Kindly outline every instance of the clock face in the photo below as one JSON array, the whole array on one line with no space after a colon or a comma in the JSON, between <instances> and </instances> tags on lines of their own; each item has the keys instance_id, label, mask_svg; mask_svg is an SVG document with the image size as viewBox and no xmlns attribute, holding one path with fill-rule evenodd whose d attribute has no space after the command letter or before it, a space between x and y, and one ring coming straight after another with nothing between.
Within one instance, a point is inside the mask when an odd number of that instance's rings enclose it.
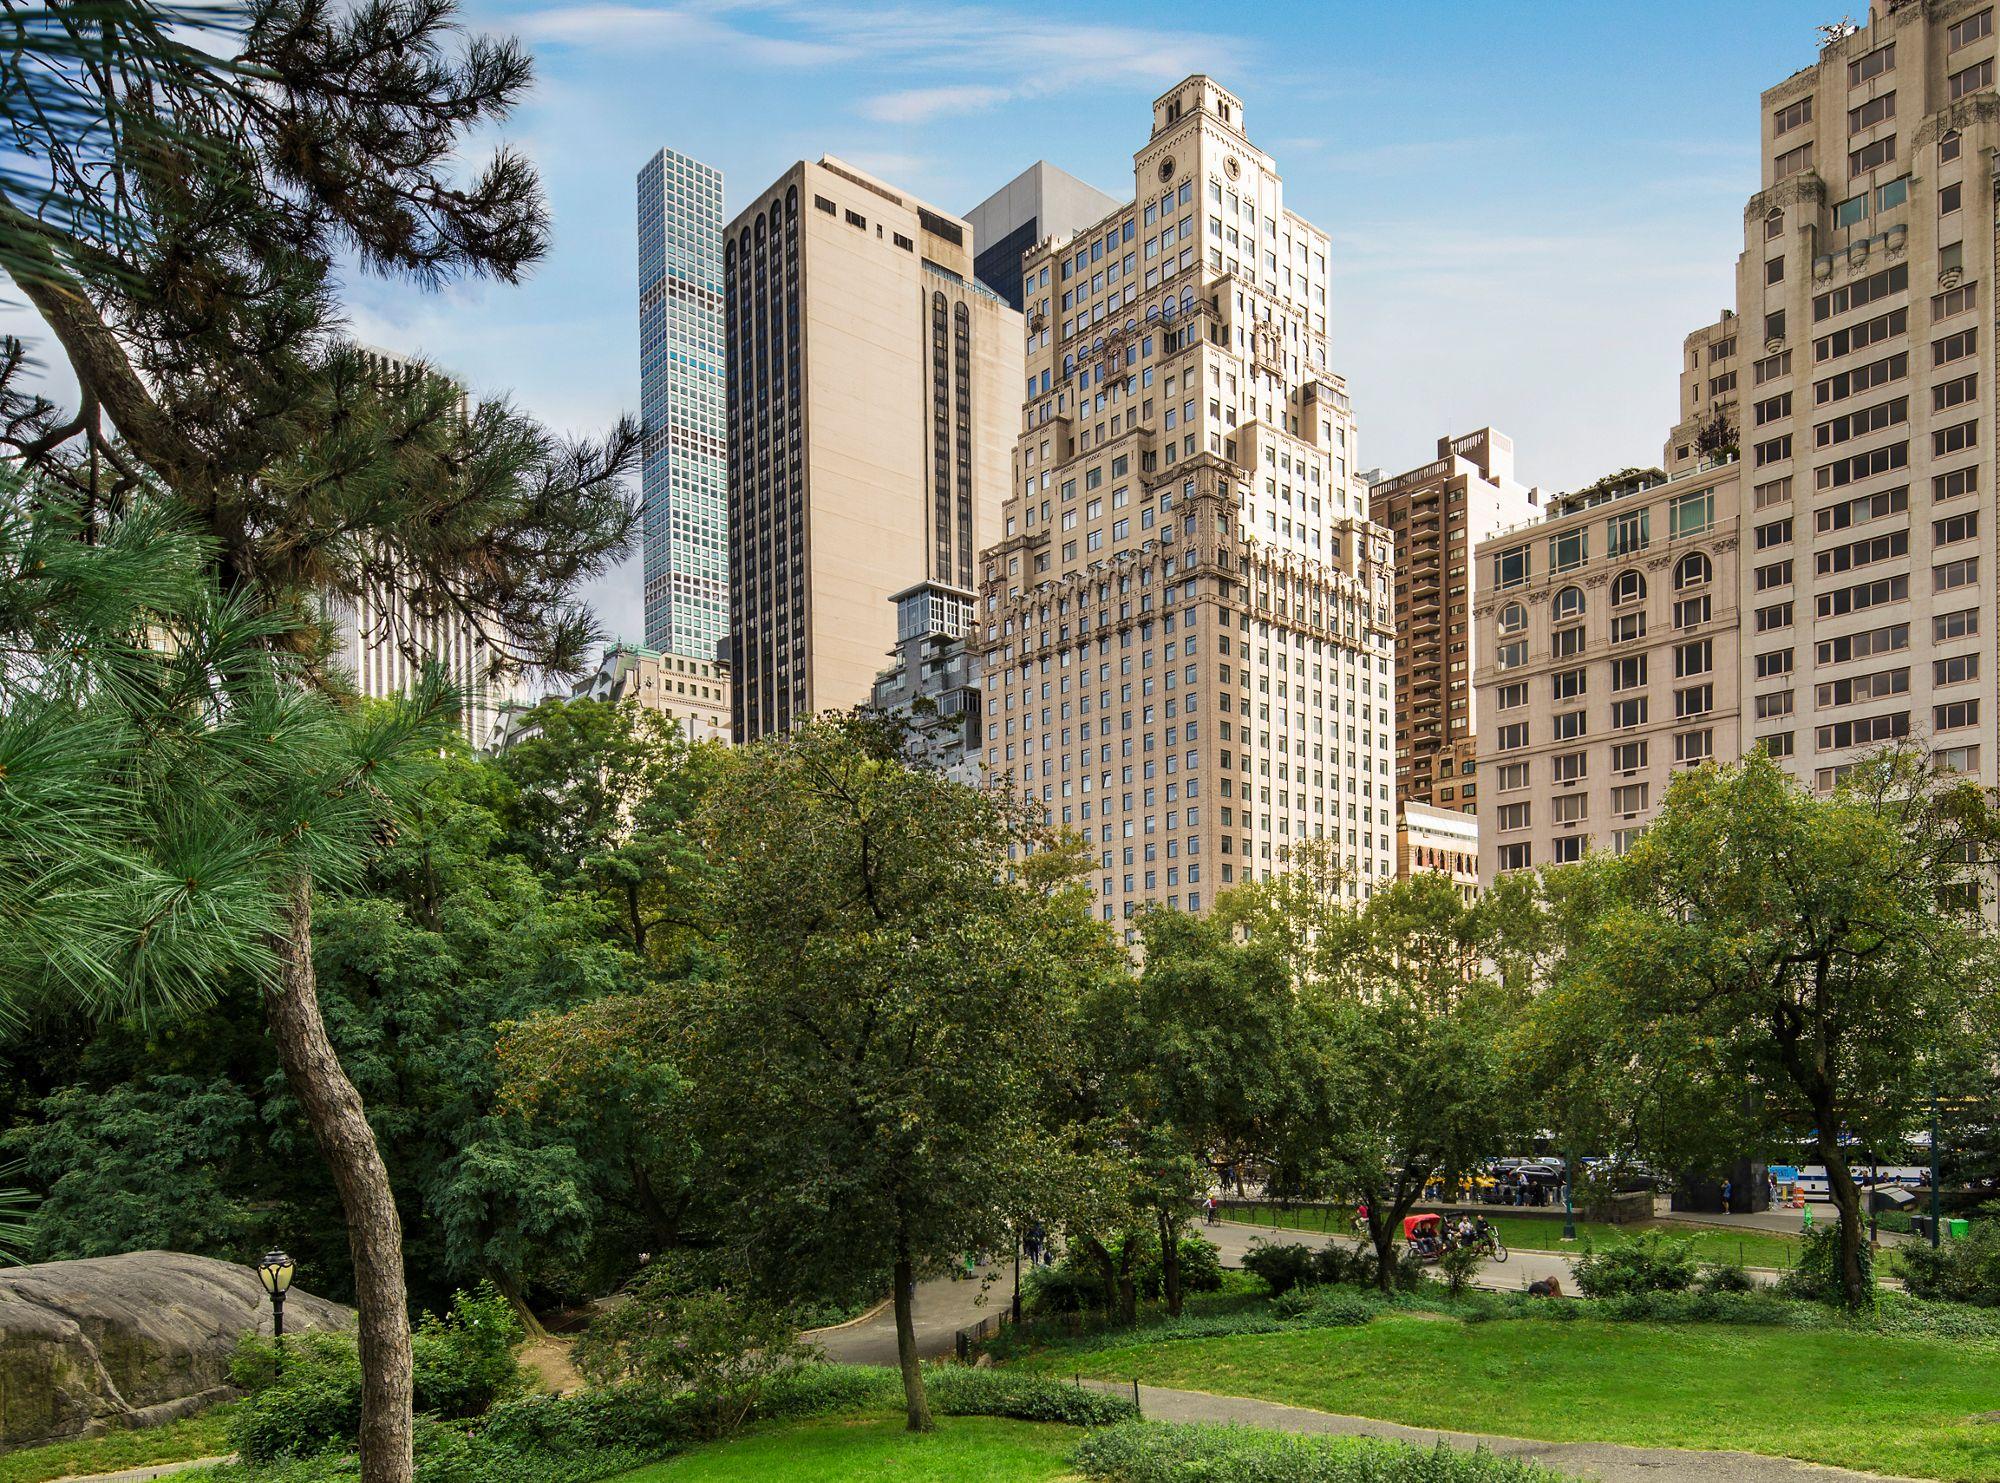
<instances>
[{"instance_id":1,"label":"clock face","mask_svg":"<svg viewBox=\"0 0 2000 1483\"><path fill-rule=\"evenodd\" d=\"M1159 177L1163 182L1171 179L1175 173L1176 165L1173 157L1167 157L1162 160L1158 168Z\"/></svg>"}]
</instances>

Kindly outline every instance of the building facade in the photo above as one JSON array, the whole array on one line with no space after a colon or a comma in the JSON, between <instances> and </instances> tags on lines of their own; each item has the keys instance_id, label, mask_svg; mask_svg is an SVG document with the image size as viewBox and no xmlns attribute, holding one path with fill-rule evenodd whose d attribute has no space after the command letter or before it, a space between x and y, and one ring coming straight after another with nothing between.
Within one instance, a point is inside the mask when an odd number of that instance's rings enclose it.
<instances>
[{"instance_id":1,"label":"building facade","mask_svg":"<svg viewBox=\"0 0 2000 1483\"><path fill-rule=\"evenodd\" d=\"M731 670L737 740L775 735L823 710L852 708L869 700L882 656L896 644L892 596L926 580L968 591L976 582L976 553L997 534L1023 386L1021 317L972 278L974 242L967 225L836 159L794 165L729 225L724 248L730 473Z\"/></svg>"},{"instance_id":2,"label":"building facade","mask_svg":"<svg viewBox=\"0 0 2000 1483\"><path fill-rule=\"evenodd\" d=\"M1683 587L1682 546L1701 548L1713 572L1712 623L1731 607L1730 631L1713 633L1714 679L1672 674L1672 704L1712 684L1712 715L1670 715L1668 767L1761 746L1809 786L1828 790L1867 753L1907 739L1927 744L1938 764L1995 784L1993 398L1994 158L2000 135L1992 0L1874 0L1867 27L1833 27L1815 62L1761 95L1762 188L1745 204L1735 306L1685 340L1679 405L1665 451L1665 483L1611 490L1586 514L1563 505L1532 541L1503 535L1478 551L1501 590L1478 606L1478 702L1513 746L1485 767L1480 808L1483 874L1574 857L1582 843L1621 849L1662 804L1660 738L1603 736L1596 691L1574 742L1548 734L1585 710L1559 689L1577 681L1616 688L1646 644L1614 597L1631 569L1653 581L1638 622L1657 634L1664 601L1670 625L1699 590ZM1563 619L1549 572L1557 536L1586 532L1585 573L1607 577L1613 605ZM1613 556L1604 543L1632 541L1634 511L1651 521L1650 546ZM1659 658L1649 659L1653 731L1661 730ZM1703 632L1672 631L1673 665ZM1656 552L1663 511L1668 550ZM1659 594L1653 560L1671 588Z\"/></svg>"},{"instance_id":3,"label":"building facade","mask_svg":"<svg viewBox=\"0 0 2000 1483\"><path fill-rule=\"evenodd\" d=\"M1481 882L1507 871L1577 861L1590 849L1622 852L1656 814L1673 770L1740 755L1738 667L1742 616L1738 602L1738 462L1727 457L1669 478L1654 469L1618 476L1552 501L1546 519L1494 536L1475 551L1488 588L1477 605L1475 680L1483 726L1478 815Z\"/></svg>"},{"instance_id":4,"label":"building facade","mask_svg":"<svg viewBox=\"0 0 2000 1483\"><path fill-rule=\"evenodd\" d=\"M716 661L666 653L645 647L620 643L607 647L594 671L577 681L566 699L588 699L614 705L629 702L672 719L688 741L730 743L731 735L728 667ZM517 702L505 706L487 747L492 751L502 750L539 733L531 719L533 703Z\"/></svg>"},{"instance_id":5,"label":"building facade","mask_svg":"<svg viewBox=\"0 0 2000 1483\"><path fill-rule=\"evenodd\" d=\"M890 654L892 665L877 676L870 709L898 719L907 727L906 752L912 762L973 786L984 778L981 715L981 664L976 632L976 593L928 581L895 596L897 644Z\"/></svg>"},{"instance_id":6,"label":"building facade","mask_svg":"<svg viewBox=\"0 0 2000 1483\"><path fill-rule=\"evenodd\" d=\"M1533 519L1541 512L1541 491L1515 481L1513 441L1491 427L1438 440L1436 459L1424 466L1370 484L1370 517L1393 535L1396 558L1396 794L1402 808L1417 804L1475 813L1477 806L1475 695L1472 672L1473 603L1481 581L1471 552L1493 532Z\"/></svg>"},{"instance_id":7,"label":"building facade","mask_svg":"<svg viewBox=\"0 0 2000 1483\"><path fill-rule=\"evenodd\" d=\"M1737 285L1740 439L1744 460L1743 561L1745 744L1762 744L1808 783L1828 788L1866 752L1907 737L1928 743L1940 762L1993 785L1996 779L1994 667L1994 150L2000 143L1994 5L1976 0L1874 1L1868 26L1832 38L1811 65L1762 95L1763 189L1747 203Z\"/></svg>"},{"instance_id":8,"label":"building facade","mask_svg":"<svg viewBox=\"0 0 2000 1483\"><path fill-rule=\"evenodd\" d=\"M1114 211L1120 202L1045 161L1038 161L966 214L978 250L974 267L977 280L1019 311L1025 309L1022 256L1046 238L1071 235Z\"/></svg>"},{"instance_id":9,"label":"building facade","mask_svg":"<svg viewBox=\"0 0 2000 1483\"><path fill-rule=\"evenodd\" d=\"M1100 866L1095 882L1105 920L1126 923L1147 902L1203 911L1227 885L1280 871L1300 840L1333 840L1348 897L1363 898L1393 873L1391 540L1368 519L1348 394L1328 362L1328 237L1285 208L1277 166L1247 136L1241 101L1206 77L1193 76L1155 101L1151 134L1134 155L1134 198L1078 234L1034 248L1024 260L1028 389L1000 537L981 561L985 751L988 770L1041 803L1049 821L1087 837Z\"/></svg>"},{"instance_id":10,"label":"building facade","mask_svg":"<svg viewBox=\"0 0 2000 1483\"><path fill-rule=\"evenodd\" d=\"M506 707L519 698L523 681L458 609L438 595L397 580L365 580L355 594L328 596L326 615L334 636L335 663L351 677L360 696L385 701L410 695L430 665L439 665L461 698L460 730L475 750L488 745ZM439 374L412 358L376 347L361 346L360 350L383 381L411 384L406 378ZM385 559L375 564L383 569L394 564Z\"/></svg>"},{"instance_id":11,"label":"building facade","mask_svg":"<svg viewBox=\"0 0 2000 1483\"><path fill-rule=\"evenodd\" d=\"M1413 802L1399 803L1397 838L1397 875L1405 881L1423 873L1440 874L1450 880L1468 905L1476 898L1480 888L1479 827L1473 812L1435 807Z\"/></svg>"},{"instance_id":12,"label":"building facade","mask_svg":"<svg viewBox=\"0 0 2000 1483\"><path fill-rule=\"evenodd\" d=\"M728 633L729 609L722 242L723 180L720 172L671 150L662 150L643 167L637 181L641 407L645 438L642 469L644 615L646 645L661 652L712 661Z\"/></svg>"}]
</instances>

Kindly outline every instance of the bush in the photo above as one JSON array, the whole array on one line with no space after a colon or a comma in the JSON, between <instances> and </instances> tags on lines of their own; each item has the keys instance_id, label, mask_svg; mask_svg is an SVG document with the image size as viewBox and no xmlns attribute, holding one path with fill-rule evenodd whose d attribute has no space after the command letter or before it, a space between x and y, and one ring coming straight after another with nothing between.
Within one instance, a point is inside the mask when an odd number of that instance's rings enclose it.
<instances>
[{"instance_id":1,"label":"bush","mask_svg":"<svg viewBox=\"0 0 2000 1483\"><path fill-rule=\"evenodd\" d=\"M1368 1275L1364 1278L1358 1275L1368 1260L1368 1253L1337 1242L1322 1246L1313 1253L1313 1282L1328 1286L1351 1282L1361 1286L1372 1283L1372 1262L1368 1266Z\"/></svg>"},{"instance_id":2,"label":"bush","mask_svg":"<svg viewBox=\"0 0 2000 1483\"><path fill-rule=\"evenodd\" d=\"M597 1316L573 1351L577 1368L598 1385L634 1381L682 1401L701 1435L713 1437L732 1434L751 1412L766 1384L802 1364L807 1354L790 1311L777 1304L713 1286L700 1273L678 1262L662 1260L645 1269L626 1289L626 1301Z\"/></svg>"},{"instance_id":3,"label":"bush","mask_svg":"<svg viewBox=\"0 0 2000 1483\"><path fill-rule=\"evenodd\" d=\"M356 1441L359 1430L361 1379L355 1335L314 1333L287 1342L283 1373L277 1371L275 1343L259 1337L245 1338L231 1362L232 1381L253 1393L230 1419L230 1438L237 1451L255 1461L307 1455ZM419 1412L459 1420L482 1413L501 1397L520 1388L524 1380L513 1356L524 1335L508 1304L487 1284L475 1292L457 1294L450 1314L423 1318L412 1337L415 1407Z\"/></svg>"},{"instance_id":4,"label":"bush","mask_svg":"<svg viewBox=\"0 0 2000 1483\"><path fill-rule=\"evenodd\" d=\"M2000 1307L2000 1221L1982 1219L1972 1224L1967 1237L1945 1240L1937 1249L1925 1244L1906 1244L1898 1250L1898 1263L1908 1292L1919 1298L1968 1304L1981 1307Z\"/></svg>"},{"instance_id":5,"label":"bush","mask_svg":"<svg viewBox=\"0 0 2000 1483\"><path fill-rule=\"evenodd\" d=\"M1094 1388L1082 1388L1053 1380L1004 1371L948 1366L926 1372L926 1387L933 1411L944 1415L996 1417L1088 1427L1108 1426L1135 1418L1138 1411L1130 1397Z\"/></svg>"},{"instance_id":6,"label":"bush","mask_svg":"<svg viewBox=\"0 0 2000 1483\"><path fill-rule=\"evenodd\" d=\"M1315 1252L1301 1244L1271 1244L1258 1239L1253 1242L1242 1263L1244 1269L1263 1280L1274 1297L1281 1297L1295 1288L1313 1283L1316 1279Z\"/></svg>"},{"instance_id":7,"label":"bush","mask_svg":"<svg viewBox=\"0 0 2000 1483\"><path fill-rule=\"evenodd\" d=\"M1599 1248L1587 1243L1573 1265L1577 1284L1585 1296L1596 1298L1648 1292L1680 1292L1691 1287L1699 1269L1689 1238L1672 1237L1661 1231L1645 1231L1634 1237Z\"/></svg>"},{"instance_id":8,"label":"bush","mask_svg":"<svg viewBox=\"0 0 2000 1483\"><path fill-rule=\"evenodd\" d=\"M1198 1233L1188 1232L1179 1238L1182 1293L1186 1294L1219 1290L1222 1286L1222 1270L1219 1248ZM1164 1295L1164 1274L1157 1250L1149 1250L1134 1270L1138 1296L1148 1300L1160 1300Z\"/></svg>"},{"instance_id":9,"label":"bush","mask_svg":"<svg viewBox=\"0 0 2000 1483\"><path fill-rule=\"evenodd\" d=\"M1101 1279L1094 1267L1073 1248L1055 1265L1035 1268L1023 1274L1022 1285L1024 1312L1037 1315L1080 1313L1102 1308L1103 1298Z\"/></svg>"},{"instance_id":10,"label":"bush","mask_svg":"<svg viewBox=\"0 0 2000 1483\"><path fill-rule=\"evenodd\" d=\"M1818 1302L1839 1304L1844 1302L1844 1287L1841 1279L1839 1225L1838 1221L1813 1227L1800 1241L1798 1263L1783 1274L1777 1287L1785 1296ZM1860 1257L1869 1292L1873 1293L1871 1249L1864 1241L1860 1247Z\"/></svg>"},{"instance_id":11,"label":"bush","mask_svg":"<svg viewBox=\"0 0 2000 1483\"><path fill-rule=\"evenodd\" d=\"M1484 1261L1485 1252L1470 1246L1459 1246L1445 1252L1439 1259L1438 1267L1445 1280L1449 1295L1454 1298L1461 1296L1468 1287Z\"/></svg>"},{"instance_id":12,"label":"bush","mask_svg":"<svg viewBox=\"0 0 2000 1483\"><path fill-rule=\"evenodd\" d=\"M1740 1263L1725 1261L1704 1264L1696 1285L1698 1291L1705 1293L1747 1293L1754 1290L1755 1284L1747 1269Z\"/></svg>"},{"instance_id":13,"label":"bush","mask_svg":"<svg viewBox=\"0 0 2000 1483\"><path fill-rule=\"evenodd\" d=\"M1483 1451L1427 1450L1404 1444L1369 1439L1290 1434L1238 1426L1178 1425L1138 1422L1090 1433L1079 1446L1072 1463L1082 1477L1112 1483L1182 1483L1195 1478L1207 1483L1554 1483L1561 1476L1532 1463L1499 1457Z\"/></svg>"}]
</instances>

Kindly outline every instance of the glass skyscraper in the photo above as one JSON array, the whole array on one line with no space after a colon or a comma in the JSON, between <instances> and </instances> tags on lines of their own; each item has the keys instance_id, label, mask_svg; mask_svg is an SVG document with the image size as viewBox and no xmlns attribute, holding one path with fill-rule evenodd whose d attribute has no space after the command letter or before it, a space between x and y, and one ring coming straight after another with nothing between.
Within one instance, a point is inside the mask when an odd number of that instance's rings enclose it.
<instances>
[{"instance_id":1,"label":"glass skyscraper","mask_svg":"<svg viewBox=\"0 0 2000 1483\"><path fill-rule=\"evenodd\" d=\"M642 414L644 423L643 500L645 643L650 649L712 661L728 632L727 450L722 265L722 174L667 148L648 161L637 179L638 269Z\"/></svg>"}]
</instances>

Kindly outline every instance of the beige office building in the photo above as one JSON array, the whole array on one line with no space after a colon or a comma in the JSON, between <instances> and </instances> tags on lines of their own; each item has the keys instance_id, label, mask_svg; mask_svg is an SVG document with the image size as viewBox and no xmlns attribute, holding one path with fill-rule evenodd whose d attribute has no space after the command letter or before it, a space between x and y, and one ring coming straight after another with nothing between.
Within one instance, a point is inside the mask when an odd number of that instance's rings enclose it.
<instances>
[{"instance_id":1,"label":"beige office building","mask_svg":"<svg viewBox=\"0 0 2000 1483\"><path fill-rule=\"evenodd\" d=\"M1653 470L1613 478L1553 500L1546 519L1493 537L1475 552L1488 586L1477 607L1477 665L1483 755L1478 813L1482 883L1505 871L1578 860L1590 849L1622 851L1656 812L1673 769L1739 754L1737 462L1726 458L1670 479Z\"/></svg>"},{"instance_id":2,"label":"beige office building","mask_svg":"<svg viewBox=\"0 0 2000 1483\"><path fill-rule=\"evenodd\" d=\"M1704 732L1725 761L1761 744L1808 784L1830 789L1860 756L1909 737L1930 745L1939 763L1994 784L1993 571L1993 158L2000 135L1992 0L1875 0L1867 26L1833 33L1814 63L1762 94L1762 189L1746 204L1735 308L1685 342L1677 420L1666 446L1667 484L1620 493L1617 504L1670 519L1665 572L1678 579L1680 541L1709 547L1717 624L1729 585L1730 630L1716 635L1713 720L1670 727L1678 759L1682 732ZM1549 733L1576 706L1550 696L1553 676L1580 668L1591 685L1616 683L1609 611L1584 614L1585 652L1551 655L1554 615L1551 536L1603 516L1584 561L1616 582L1647 563L1604 552L1613 516L1598 510L1484 546L1477 556L1516 578L1478 617L1481 714L1524 727L1518 757L1494 757L1481 806L1482 874L1573 857L1576 834L1616 849L1659 808L1659 759L1645 776L1616 772L1612 809L1600 823L1601 776L1566 785L1556 767L1602 766L1602 737L1569 747ZM1680 529L1679 499L1711 488L1713 535ZM1518 719L1496 714L1502 697L1525 702Z\"/></svg>"},{"instance_id":3,"label":"beige office building","mask_svg":"<svg viewBox=\"0 0 2000 1483\"><path fill-rule=\"evenodd\" d=\"M775 735L821 711L848 709L868 701L883 653L897 644L893 595L929 580L966 590L976 584L976 553L996 535L1023 390L1021 317L973 279L974 244L966 223L833 158L793 166L728 226L724 246L728 395L731 616L729 650L736 740Z\"/></svg>"},{"instance_id":4,"label":"beige office building","mask_svg":"<svg viewBox=\"0 0 2000 1483\"><path fill-rule=\"evenodd\" d=\"M1478 821L1472 812L1408 802L1400 803L1397 834L1397 875L1404 881L1425 873L1442 875L1458 887L1462 899L1469 905L1476 897L1480 886Z\"/></svg>"},{"instance_id":5,"label":"beige office building","mask_svg":"<svg viewBox=\"0 0 2000 1483\"><path fill-rule=\"evenodd\" d=\"M1134 198L1086 229L1031 249L1023 264L1028 389L1000 539L981 559L986 764L1042 804L1048 818L1090 840L1104 919L1127 923L1145 902L1204 911L1227 886L1281 870L1293 846L1309 837L1334 840L1346 897L1361 899L1393 873L1391 541L1368 518L1347 391L1328 363L1328 237L1286 209L1276 164L1249 139L1241 101L1208 78L1194 75L1155 101L1150 136L1134 156Z\"/></svg>"},{"instance_id":6,"label":"beige office building","mask_svg":"<svg viewBox=\"0 0 2000 1483\"><path fill-rule=\"evenodd\" d=\"M588 699L611 705L630 703L661 714L673 721L686 741L730 743L732 725L728 669L723 663L659 651L632 644L618 643L605 648L596 668L576 682L566 699ZM531 720L535 705L519 701L505 706L487 748L496 753L540 733L540 727Z\"/></svg>"},{"instance_id":7,"label":"beige office building","mask_svg":"<svg viewBox=\"0 0 2000 1483\"><path fill-rule=\"evenodd\" d=\"M1472 609L1480 579L1470 554L1479 543L1496 532L1541 514L1541 490L1519 484L1514 477L1513 441L1489 426L1461 436L1439 438L1434 461L1370 485L1371 517L1394 537L1397 638L1395 692L1397 797L1404 810L1415 804L1475 813L1477 808L1475 696L1472 680Z\"/></svg>"}]
</instances>

